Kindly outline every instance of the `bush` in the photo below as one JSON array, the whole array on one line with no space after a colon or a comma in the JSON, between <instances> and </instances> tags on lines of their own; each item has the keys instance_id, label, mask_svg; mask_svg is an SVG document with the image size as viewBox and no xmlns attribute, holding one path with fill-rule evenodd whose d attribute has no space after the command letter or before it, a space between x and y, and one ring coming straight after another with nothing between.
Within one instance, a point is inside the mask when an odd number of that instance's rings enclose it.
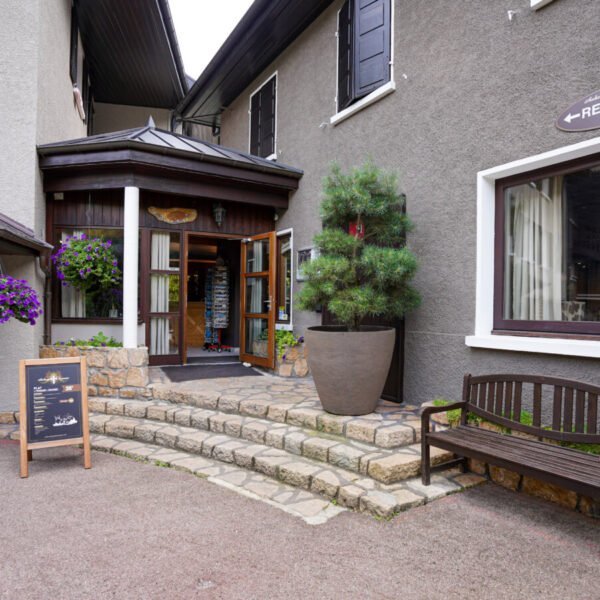
<instances>
[{"instance_id":1,"label":"bush","mask_svg":"<svg viewBox=\"0 0 600 600\"><path fill-rule=\"evenodd\" d=\"M404 213L404 196L398 193L396 176L384 173L369 162L345 175L335 164L324 183L324 197L321 207L323 231L313 239L319 253L319 257L305 266L307 280L299 295L299 306L305 310L315 310L323 306L343 325L352 331L358 331L363 320L367 317L399 318L420 304L419 294L409 285L417 269L417 262L413 254L404 246L406 233L410 228L410 221Z\"/></svg>"},{"instance_id":2,"label":"bush","mask_svg":"<svg viewBox=\"0 0 600 600\"><path fill-rule=\"evenodd\" d=\"M100 332L89 339L76 339L72 338L66 342L60 341L55 343L55 346L98 347L122 347L122 343L117 341L113 336L109 337L102 333L104 332Z\"/></svg>"}]
</instances>

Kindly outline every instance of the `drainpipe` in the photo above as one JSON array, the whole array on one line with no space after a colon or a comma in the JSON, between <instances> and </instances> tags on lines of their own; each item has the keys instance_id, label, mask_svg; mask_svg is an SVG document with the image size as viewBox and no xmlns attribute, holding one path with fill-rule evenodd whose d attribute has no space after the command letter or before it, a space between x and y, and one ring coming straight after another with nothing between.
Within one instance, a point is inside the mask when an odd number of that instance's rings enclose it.
<instances>
[{"instance_id":1,"label":"drainpipe","mask_svg":"<svg viewBox=\"0 0 600 600\"><path fill-rule=\"evenodd\" d=\"M41 269L45 276L43 298L43 345L51 345L51 321L50 314L52 303L51 272L50 252L44 252L38 257L40 269Z\"/></svg>"}]
</instances>

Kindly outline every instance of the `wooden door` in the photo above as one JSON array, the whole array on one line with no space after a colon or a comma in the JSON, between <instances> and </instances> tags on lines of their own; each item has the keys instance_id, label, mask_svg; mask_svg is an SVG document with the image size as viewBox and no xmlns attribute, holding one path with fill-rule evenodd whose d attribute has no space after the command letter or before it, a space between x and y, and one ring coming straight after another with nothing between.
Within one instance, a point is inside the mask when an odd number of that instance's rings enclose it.
<instances>
[{"instance_id":1,"label":"wooden door","mask_svg":"<svg viewBox=\"0 0 600 600\"><path fill-rule=\"evenodd\" d=\"M270 232L242 240L241 251L241 327L240 356L241 360L255 365L273 369L275 365L275 328L276 314L275 297L276 275L276 232Z\"/></svg>"}]
</instances>

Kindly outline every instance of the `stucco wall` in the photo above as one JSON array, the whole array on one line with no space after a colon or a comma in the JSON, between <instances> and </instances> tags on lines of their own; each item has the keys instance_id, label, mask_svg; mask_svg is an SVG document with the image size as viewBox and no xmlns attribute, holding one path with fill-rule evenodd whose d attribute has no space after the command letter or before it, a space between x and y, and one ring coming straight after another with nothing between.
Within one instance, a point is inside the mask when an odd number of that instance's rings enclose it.
<instances>
[{"instance_id":1,"label":"stucco wall","mask_svg":"<svg viewBox=\"0 0 600 600\"><path fill-rule=\"evenodd\" d=\"M70 27L70 0L8 0L2 3L2 19L0 23L0 79L2 86L0 97L0 211L34 230L39 237L45 237L45 208L41 176L37 166L36 144L83 136L86 129L73 104L72 86L69 75ZM35 327L15 322L0 325L0 379L3 383L0 395L0 410L14 408L18 402L18 359L37 357L37 349L42 340L42 319ZM32 257L3 257L2 262L9 275L29 280L41 296L43 289L43 276Z\"/></svg>"},{"instance_id":2,"label":"stucco wall","mask_svg":"<svg viewBox=\"0 0 600 600\"><path fill-rule=\"evenodd\" d=\"M336 89L336 16L341 0L325 12L280 58L256 78L223 115L221 143L248 151L248 94L277 69L278 73L277 152L279 160L306 171L286 213L277 224L282 228L293 227L295 249L308 245L319 228L318 209L322 179L334 159L347 169L371 156L378 165L397 171L408 198L408 211L416 226L408 241L421 262L416 284L423 296L423 306L407 318L405 399L419 402L437 395L459 398L463 373L492 371L539 372L600 382L598 360L468 349L464 337L473 333L475 313L476 173L483 169L594 137L599 133L563 133L554 127L555 119L571 102L598 88L598 38L600 11L596 0L559 0L536 12L529 9L529 0L463 0L459 2L406 0L395 1L394 57L397 91L334 127L325 124L334 113ZM296 331L319 320L318 315L295 312L294 324ZM518 10L511 22L507 10Z\"/></svg>"},{"instance_id":3,"label":"stucco wall","mask_svg":"<svg viewBox=\"0 0 600 600\"><path fill-rule=\"evenodd\" d=\"M144 126L146 125L151 115L156 125L159 129L170 130L170 111L166 109L147 107L143 107L120 105L104 103L96 103L95 108L93 126L93 133L97 134L117 131Z\"/></svg>"}]
</instances>

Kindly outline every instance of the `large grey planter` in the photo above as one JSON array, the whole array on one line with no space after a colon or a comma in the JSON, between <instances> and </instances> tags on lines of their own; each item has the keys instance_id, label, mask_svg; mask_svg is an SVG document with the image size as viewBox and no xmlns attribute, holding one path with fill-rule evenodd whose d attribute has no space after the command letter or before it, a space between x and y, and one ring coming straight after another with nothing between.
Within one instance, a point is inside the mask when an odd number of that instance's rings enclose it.
<instances>
[{"instance_id":1,"label":"large grey planter","mask_svg":"<svg viewBox=\"0 0 600 600\"><path fill-rule=\"evenodd\" d=\"M328 412L340 415L363 415L374 411L381 396L390 366L395 340L395 332L393 328L365 326L358 332L349 332L345 328L333 326L308 327L305 336L305 342L308 352L308 361L323 408Z\"/></svg>"}]
</instances>

